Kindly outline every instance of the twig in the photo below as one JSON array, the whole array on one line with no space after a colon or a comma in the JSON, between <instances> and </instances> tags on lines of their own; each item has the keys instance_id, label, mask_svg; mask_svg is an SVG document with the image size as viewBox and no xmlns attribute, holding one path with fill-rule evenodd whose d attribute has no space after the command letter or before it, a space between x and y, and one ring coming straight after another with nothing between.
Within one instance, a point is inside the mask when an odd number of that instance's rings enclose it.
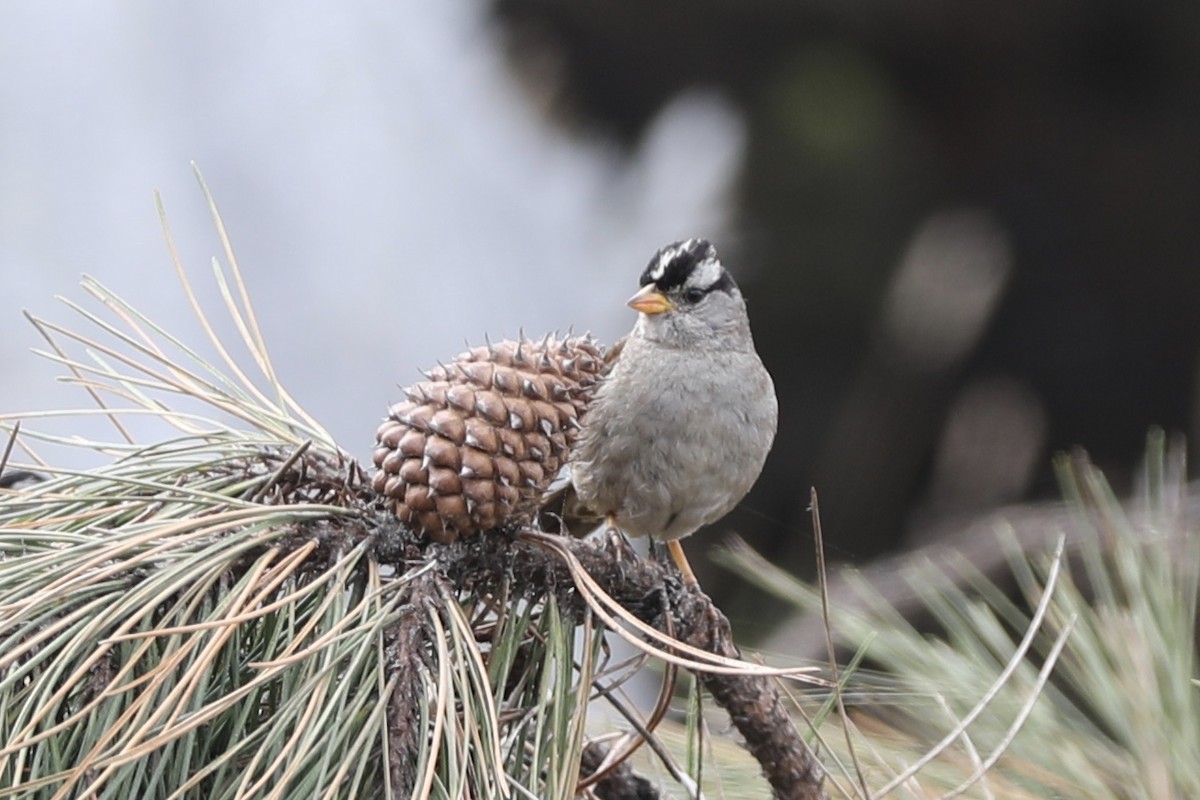
<instances>
[{"instance_id":1,"label":"twig","mask_svg":"<svg viewBox=\"0 0 1200 800\"><path fill-rule=\"evenodd\" d=\"M774 796L780 800L825 800L827 795L823 788L824 769L800 736L785 708L773 678L750 674L738 675L698 672L697 677L719 706L727 712L772 786ZM729 621L697 587L686 587L672 603L677 619L679 640L730 658L740 658L741 654L733 641Z\"/></svg>"},{"instance_id":2,"label":"twig","mask_svg":"<svg viewBox=\"0 0 1200 800\"><path fill-rule=\"evenodd\" d=\"M957 728L951 731L924 755L872 795L872 797L884 797L912 776L916 775L928 764L940 756L959 736L987 707L1011 677L1021 666L1039 631L1050 606L1050 602L1061 569L1064 556L1065 538L1060 536L1043 588L1043 595L1031 618L1024 635L1004 668L985 694L963 718Z\"/></svg>"},{"instance_id":3,"label":"twig","mask_svg":"<svg viewBox=\"0 0 1200 800\"><path fill-rule=\"evenodd\" d=\"M292 467L312 445L312 440L306 440L299 447L295 448L276 470L268 480L261 485L251 498L251 502L260 502L267 494L273 488L277 485Z\"/></svg>"},{"instance_id":4,"label":"twig","mask_svg":"<svg viewBox=\"0 0 1200 800\"><path fill-rule=\"evenodd\" d=\"M834 684L833 691L839 714L843 722L842 726L849 754L864 798L870 797L870 792L851 736L837 664L836 649L833 639L826 566L818 496L815 487L810 487L810 512L812 516L819 586L821 597L821 608L830 669Z\"/></svg>"},{"instance_id":5,"label":"twig","mask_svg":"<svg viewBox=\"0 0 1200 800\"><path fill-rule=\"evenodd\" d=\"M990 754L963 783L950 792L942 796L939 800L950 800L961 795L982 779L1007 751L1016 735L1027 720L1042 692L1079 616L1072 615L1055 641L1040 670L1033 689L1003 737Z\"/></svg>"},{"instance_id":6,"label":"twig","mask_svg":"<svg viewBox=\"0 0 1200 800\"><path fill-rule=\"evenodd\" d=\"M590 775L581 778L577 786L577 792L599 783L612 771L620 767L646 742L668 712L676 684L677 668L671 664L666 664L658 699L647 723L639 728L632 737L619 748L615 754L610 752L606 758L595 767Z\"/></svg>"},{"instance_id":7,"label":"twig","mask_svg":"<svg viewBox=\"0 0 1200 800\"><path fill-rule=\"evenodd\" d=\"M9 437L3 452L0 456L0 475L3 475L16 442L20 431L20 420L17 420L11 429Z\"/></svg>"}]
</instances>

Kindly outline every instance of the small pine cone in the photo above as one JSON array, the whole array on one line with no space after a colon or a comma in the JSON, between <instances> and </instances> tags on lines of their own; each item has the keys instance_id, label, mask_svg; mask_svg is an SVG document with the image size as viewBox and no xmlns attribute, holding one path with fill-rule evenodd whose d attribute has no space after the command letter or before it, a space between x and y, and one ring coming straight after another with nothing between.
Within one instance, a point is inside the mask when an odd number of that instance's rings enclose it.
<instances>
[{"instance_id":1,"label":"small pine cone","mask_svg":"<svg viewBox=\"0 0 1200 800\"><path fill-rule=\"evenodd\" d=\"M445 544L465 535L529 517L564 462L578 432L580 417L605 364L604 352L590 336L559 338L547 337L541 340L504 341L470 349L449 363L425 373L427 379L403 390L408 400L394 405L376 435L374 490L385 496L398 518Z\"/></svg>"}]
</instances>

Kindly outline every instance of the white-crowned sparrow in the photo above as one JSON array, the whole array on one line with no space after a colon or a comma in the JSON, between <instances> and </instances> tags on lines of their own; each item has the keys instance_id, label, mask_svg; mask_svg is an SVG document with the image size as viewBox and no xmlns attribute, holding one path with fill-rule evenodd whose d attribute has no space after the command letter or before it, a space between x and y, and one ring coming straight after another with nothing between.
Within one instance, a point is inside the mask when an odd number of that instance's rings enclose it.
<instances>
[{"instance_id":1,"label":"white-crowned sparrow","mask_svg":"<svg viewBox=\"0 0 1200 800\"><path fill-rule=\"evenodd\" d=\"M773 383L755 350L743 297L708 240L691 239L661 248L639 279L642 287L627 304L641 313L583 415L581 434L570 458L573 483L580 502L631 536L667 541L677 564L687 580L695 582L677 540L724 516L746 495L760 473L776 432L777 404Z\"/></svg>"}]
</instances>

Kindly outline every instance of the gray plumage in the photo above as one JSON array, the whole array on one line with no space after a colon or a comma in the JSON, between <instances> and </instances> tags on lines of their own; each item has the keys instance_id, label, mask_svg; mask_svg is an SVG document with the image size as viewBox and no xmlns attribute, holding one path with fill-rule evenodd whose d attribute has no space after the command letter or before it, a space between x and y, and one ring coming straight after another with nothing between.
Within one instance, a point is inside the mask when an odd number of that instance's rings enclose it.
<instances>
[{"instance_id":1,"label":"gray plumage","mask_svg":"<svg viewBox=\"0 0 1200 800\"><path fill-rule=\"evenodd\" d=\"M580 437L571 457L572 478L579 500L599 516L611 516L625 533L667 541L684 537L724 516L746 495L760 473L776 432L777 404L772 380L754 349L744 299L708 241L693 238L661 249L642 274L643 289L629 303L643 311L584 413Z\"/></svg>"}]
</instances>

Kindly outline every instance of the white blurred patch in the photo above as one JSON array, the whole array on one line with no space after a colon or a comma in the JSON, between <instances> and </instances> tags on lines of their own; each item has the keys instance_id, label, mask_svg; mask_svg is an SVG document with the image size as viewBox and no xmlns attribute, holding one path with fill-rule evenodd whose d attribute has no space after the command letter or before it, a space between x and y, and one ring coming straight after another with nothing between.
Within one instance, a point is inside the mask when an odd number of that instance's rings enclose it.
<instances>
[{"instance_id":1,"label":"white blurred patch","mask_svg":"<svg viewBox=\"0 0 1200 800\"><path fill-rule=\"evenodd\" d=\"M991 317L1012 271L1012 253L1008 235L991 213L971 208L938 213L923 223L914 236L895 275L885 301L883 332L885 348L914 368L933 370L946 368L961 358L975 345Z\"/></svg>"},{"instance_id":2,"label":"white blurred patch","mask_svg":"<svg viewBox=\"0 0 1200 800\"><path fill-rule=\"evenodd\" d=\"M680 95L667 105L654 120L634 160L629 166L635 196L640 199L635 214L665 227L667 235L659 244L695 237L710 239L721 251L721 236L728 224L728 202L742 163L746 134L741 116L721 94L713 91L691 90Z\"/></svg>"},{"instance_id":3,"label":"white blurred patch","mask_svg":"<svg viewBox=\"0 0 1200 800\"><path fill-rule=\"evenodd\" d=\"M961 390L951 406L937 444L929 500L935 513L985 508L1016 500L1024 495L1043 456L1048 423L1046 411L1035 393L1024 383L1009 377L995 376L976 380Z\"/></svg>"}]
</instances>

